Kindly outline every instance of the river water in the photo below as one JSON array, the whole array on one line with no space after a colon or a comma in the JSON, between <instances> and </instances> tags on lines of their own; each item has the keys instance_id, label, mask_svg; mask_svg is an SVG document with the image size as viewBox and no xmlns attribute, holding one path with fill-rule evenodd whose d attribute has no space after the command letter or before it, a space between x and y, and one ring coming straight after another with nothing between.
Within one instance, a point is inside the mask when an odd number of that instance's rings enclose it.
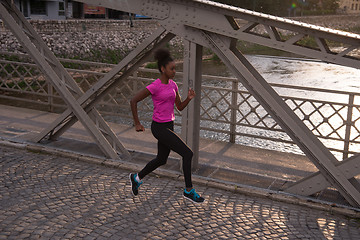
<instances>
[{"instance_id":1,"label":"river water","mask_svg":"<svg viewBox=\"0 0 360 240\"><path fill-rule=\"evenodd\" d=\"M275 83L311 87L321 88L354 92L359 92L360 88L360 69L357 69L323 62L314 60L295 58L276 57L268 56L248 55L246 57L263 77L270 83ZM215 65L210 62L203 64L203 73L211 75L233 76L231 72L223 65Z\"/></svg>"}]
</instances>

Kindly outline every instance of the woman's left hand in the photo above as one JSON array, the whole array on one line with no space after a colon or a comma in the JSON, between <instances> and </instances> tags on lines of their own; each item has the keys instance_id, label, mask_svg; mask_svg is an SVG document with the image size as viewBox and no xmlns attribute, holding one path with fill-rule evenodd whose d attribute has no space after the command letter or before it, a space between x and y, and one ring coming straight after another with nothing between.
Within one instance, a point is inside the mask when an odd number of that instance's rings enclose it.
<instances>
[{"instance_id":1,"label":"woman's left hand","mask_svg":"<svg viewBox=\"0 0 360 240\"><path fill-rule=\"evenodd\" d=\"M190 88L188 92L188 97L190 100L194 98L196 95L195 91L194 90Z\"/></svg>"}]
</instances>

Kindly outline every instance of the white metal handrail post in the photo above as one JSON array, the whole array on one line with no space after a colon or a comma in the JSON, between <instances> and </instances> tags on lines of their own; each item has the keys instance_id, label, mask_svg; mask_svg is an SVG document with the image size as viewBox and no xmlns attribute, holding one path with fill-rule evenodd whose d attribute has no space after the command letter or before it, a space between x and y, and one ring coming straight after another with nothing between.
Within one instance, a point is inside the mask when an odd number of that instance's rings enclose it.
<instances>
[{"instance_id":1,"label":"white metal handrail post","mask_svg":"<svg viewBox=\"0 0 360 240\"><path fill-rule=\"evenodd\" d=\"M48 88L48 97L49 111L52 112L54 111L54 95L53 86L51 84L47 84Z\"/></svg>"},{"instance_id":2,"label":"white metal handrail post","mask_svg":"<svg viewBox=\"0 0 360 240\"><path fill-rule=\"evenodd\" d=\"M348 107L346 122L345 136L344 141L344 145L343 160L348 158L349 152L350 140L351 134L351 130L353 123L352 124L352 119L354 104L354 98L355 98L354 94L350 94L349 97Z\"/></svg>"},{"instance_id":3,"label":"white metal handrail post","mask_svg":"<svg viewBox=\"0 0 360 240\"><path fill-rule=\"evenodd\" d=\"M230 143L235 143L236 139L236 133L237 117L238 103L237 105L238 97L238 92L237 94L238 86L239 84L237 80L234 80L232 83L231 102L231 107L230 105L231 113L230 134Z\"/></svg>"}]
</instances>

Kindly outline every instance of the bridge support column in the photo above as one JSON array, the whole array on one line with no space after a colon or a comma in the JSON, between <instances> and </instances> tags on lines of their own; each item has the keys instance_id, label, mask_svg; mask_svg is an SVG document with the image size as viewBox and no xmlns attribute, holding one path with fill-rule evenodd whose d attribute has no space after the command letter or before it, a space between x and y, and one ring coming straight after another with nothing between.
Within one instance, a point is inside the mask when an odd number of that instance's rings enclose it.
<instances>
[{"instance_id":1,"label":"bridge support column","mask_svg":"<svg viewBox=\"0 0 360 240\"><path fill-rule=\"evenodd\" d=\"M202 58L202 46L189 41L185 41L184 48L184 67L183 84L183 98L186 98L189 88L193 88L196 93L196 96L190 103L187 108L183 110L182 115L182 138L189 146L194 152L192 168L197 170L198 166L199 153L200 119L200 113L201 91L202 72L201 68Z\"/></svg>"}]
</instances>

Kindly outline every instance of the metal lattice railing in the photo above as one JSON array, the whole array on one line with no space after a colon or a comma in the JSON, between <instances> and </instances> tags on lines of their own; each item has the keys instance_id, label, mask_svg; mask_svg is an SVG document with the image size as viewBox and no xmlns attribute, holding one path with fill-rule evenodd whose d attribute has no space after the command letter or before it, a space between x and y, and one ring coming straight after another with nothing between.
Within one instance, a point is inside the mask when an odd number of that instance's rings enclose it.
<instances>
[{"instance_id":1,"label":"metal lattice railing","mask_svg":"<svg viewBox=\"0 0 360 240\"><path fill-rule=\"evenodd\" d=\"M290 147L290 151L299 151L290 138L237 79L215 76L204 75L201 96L201 106L200 111L202 136L219 139L230 142L268 148L275 145L274 150L285 150ZM360 94L349 92L276 84L271 84L289 106L308 127L339 159L344 159L360 151ZM44 109L51 111L61 111L67 107L57 93L45 80L34 63L24 54L19 54L0 52L0 99L3 104L13 101L26 103L26 107L35 107L40 106ZM137 91L152 82L158 75L157 70L140 68L138 72L124 81L98 103L98 108L108 121L132 124L129 107L129 100ZM64 65L83 91L88 89L111 69L113 65L107 64L74 60L60 59ZM146 98L139 106L140 118L147 124L151 122L152 106L151 98ZM181 90L182 73L178 73L176 79ZM181 117L177 117L176 125L181 125ZM305 94L313 98L304 98ZM180 111L175 114L181 115Z\"/></svg>"}]
</instances>

